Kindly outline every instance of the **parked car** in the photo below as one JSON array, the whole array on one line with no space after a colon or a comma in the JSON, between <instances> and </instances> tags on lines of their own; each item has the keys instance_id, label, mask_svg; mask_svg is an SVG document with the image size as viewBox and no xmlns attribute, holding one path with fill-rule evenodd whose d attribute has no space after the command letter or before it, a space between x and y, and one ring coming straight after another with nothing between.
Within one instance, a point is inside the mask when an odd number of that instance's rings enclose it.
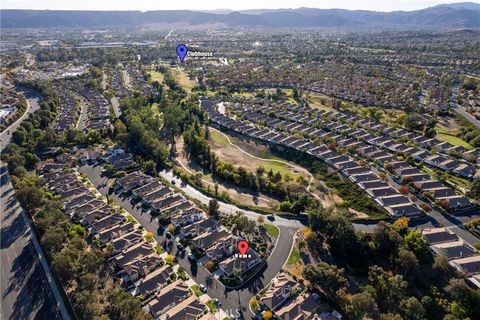
<instances>
[{"instance_id":1,"label":"parked car","mask_svg":"<svg viewBox=\"0 0 480 320\"><path fill-rule=\"evenodd\" d=\"M200 284L199 287L202 292L206 293L207 291L207 289L204 284Z\"/></svg>"},{"instance_id":2,"label":"parked car","mask_svg":"<svg viewBox=\"0 0 480 320\"><path fill-rule=\"evenodd\" d=\"M271 221L274 221L275 219L274 215L273 214L269 214L268 216L267 214L267 219Z\"/></svg>"},{"instance_id":3,"label":"parked car","mask_svg":"<svg viewBox=\"0 0 480 320\"><path fill-rule=\"evenodd\" d=\"M180 251L184 251L185 249L185 247L180 243L177 244L177 249Z\"/></svg>"}]
</instances>

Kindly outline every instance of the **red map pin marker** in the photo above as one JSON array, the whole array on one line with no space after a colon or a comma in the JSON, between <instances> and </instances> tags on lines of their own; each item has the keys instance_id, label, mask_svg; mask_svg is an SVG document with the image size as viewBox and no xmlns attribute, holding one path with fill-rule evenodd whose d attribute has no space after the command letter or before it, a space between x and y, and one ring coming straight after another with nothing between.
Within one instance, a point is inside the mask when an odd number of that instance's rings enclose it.
<instances>
[{"instance_id":1,"label":"red map pin marker","mask_svg":"<svg viewBox=\"0 0 480 320\"><path fill-rule=\"evenodd\" d=\"M238 242L237 243L237 248L239 252L243 255L245 255L249 247L248 241L242 240Z\"/></svg>"}]
</instances>

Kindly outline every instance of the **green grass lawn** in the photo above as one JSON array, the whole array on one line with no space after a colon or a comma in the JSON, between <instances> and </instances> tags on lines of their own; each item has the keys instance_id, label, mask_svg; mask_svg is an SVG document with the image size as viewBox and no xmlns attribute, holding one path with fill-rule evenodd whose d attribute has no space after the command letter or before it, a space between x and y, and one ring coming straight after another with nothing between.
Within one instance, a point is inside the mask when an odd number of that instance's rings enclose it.
<instances>
[{"instance_id":1,"label":"green grass lawn","mask_svg":"<svg viewBox=\"0 0 480 320\"><path fill-rule=\"evenodd\" d=\"M296 176L297 174L292 173L289 167L285 164L276 162L262 161L262 165L265 169L267 172L271 169L274 172L279 172L283 175L287 174Z\"/></svg>"},{"instance_id":2,"label":"green grass lawn","mask_svg":"<svg viewBox=\"0 0 480 320\"><path fill-rule=\"evenodd\" d=\"M151 81L159 81L157 82L162 83L164 78L164 75L161 73L157 71L151 71L147 72L151 75Z\"/></svg>"},{"instance_id":3,"label":"green grass lawn","mask_svg":"<svg viewBox=\"0 0 480 320\"><path fill-rule=\"evenodd\" d=\"M233 95L235 96L250 97L254 97L254 93L248 92L234 92Z\"/></svg>"},{"instance_id":4,"label":"green grass lawn","mask_svg":"<svg viewBox=\"0 0 480 320\"><path fill-rule=\"evenodd\" d=\"M299 249L298 251L297 247L294 247L288 259L288 264L293 265L297 263L301 259Z\"/></svg>"},{"instance_id":5,"label":"green grass lawn","mask_svg":"<svg viewBox=\"0 0 480 320\"><path fill-rule=\"evenodd\" d=\"M161 246L157 245L154 247L154 248L157 253L158 254L160 255L164 253L165 252L163 248Z\"/></svg>"},{"instance_id":6,"label":"green grass lawn","mask_svg":"<svg viewBox=\"0 0 480 320\"><path fill-rule=\"evenodd\" d=\"M190 287L190 288L197 297L199 297L203 295L203 293L199 287L198 285L194 285Z\"/></svg>"},{"instance_id":7,"label":"green grass lawn","mask_svg":"<svg viewBox=\"0 0 480 320\"><path fill-rule=\"evenodd\" d=\"M127 215L126 217L127 221L133 224L138 224L138 223L131 215Z\"/></svg>"},{"instance_id":8,"label":"green grass lawn","mask_svg":"<svg viewBox=\"0 0 480 320\"><path fill-rule=\"evenodd\" d=\"M448 134L442 133L438 133L436 137L440 140L444 141L456 146L462 146L468 149L473 149L473 148L469 143L458 137Z\"/></svg>"},{"instance_id":9,"label":"green grass lawn","mask_svg":"<svg viewBox=\"0 0 480 320\"><path fill-rule=\"evenodd\" d=\"M183 270L182 271L178 271L177 273L179 278L183 280L184 281L186 281L190 279L190 278L187 273Z\"/></svg>"},{"instance_id":10,"label":"green grass lawn","mask_svg":"<svg viewBox=\"0 0 480 320\"><path fill-rule=\"evenodd\" d=\"M206 303L207 307L211 310L210 311L214 313L218 311L218 309L213 300L210 300L206 301Z\"/></svg>"},{"instance_id":11,"label":"green grass lawn","mask_svg":"<svg viewBox=\"0 0 480 320\"><path fill-rule=\"evenodd\" d=\"M457 176L448 174L447 176L447 180L454 184L455 184L462 188L470 189L472 184L473 183L469 180L461 178Z\"/></svg>"},{"instance_id":12,"label":"green grass lawn","mask_svg":"<svg viewBox=\"0 0 480 320\"><path fill-rule=\"evenodd\" d=\"M473 146L471 145L467 142L460 138L448 133L443 131L443 129L438 129L436 138L440 140L444 141L456 146L462 146L468 149L473 149Z\"/></svg>"},{"instance_id":13,"label":"green grass lawn","mask_svg":"<svg viewBox=\"0 0 480 320\"><path fill-rule=\"evenodd\" d=\"M229 145L228 139L222 134L216 131L212 130L209 131L210 138L213 142L219 145Z\"/></svg>"},{"instance_id":14,"label":"green grass lawn","mask_svg":"<svg viewBox=\"0 0 480 320\"><path fill-rule=\"evenodd\" d=\"M274 225L265 223L263 226L265 229L268 235L272 237L277 238L279 234L279 229L275 226Z\"/></svg>"}]
</instances>

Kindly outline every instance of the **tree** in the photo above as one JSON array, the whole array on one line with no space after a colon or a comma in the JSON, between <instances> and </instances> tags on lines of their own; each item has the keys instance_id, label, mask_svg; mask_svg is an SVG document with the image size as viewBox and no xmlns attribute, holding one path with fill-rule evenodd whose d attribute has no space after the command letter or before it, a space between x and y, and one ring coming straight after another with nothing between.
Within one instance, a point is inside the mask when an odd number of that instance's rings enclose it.
<instances>
[{"instance_id":1,"label":"tree","mask_svg":"<svg viewBox=\"0 0 480 320\"><path fill-rule=\"evenodd\" d=\"M412 131L421 131L424 125L424 120L419 114L415 113L409 113L405 119L405 120L404 124L406 128Z\"/></svg>"},{"instance_id":2,"label":"tree","mask_svg":"<svg viewBox=\"0 0 480 320\"><path fill-rule=\"evenodd\" d=\"M388 272L377 266L370 266L368 274L369 282L375 290L375 298L382 310L390 310L394 311L398 309L398 302L402 300L405 296L408 284L401 275L394 275L390 272Z\"/></svg>"},{"instance_id":3,"label":"tree","mask_svg":"<svg viewBox=\"0 0 480 320\"><path fill-rule=\"evenodd\" d=\"M331 265L324 262L321 262L316 265L307 265L303 272L304 278L310 281L312 286L317 288L323 292L324 292L326 297L334 297L337 291L345 288L348 286L348 282L344 275L344 270L339 268L334 265Z\"/></svg>"},{"instance_id":4,"label":"tree","mask_svg":"<svg viewBox=\"0 0 480 320\"><path fill-rule=\"evenodd\" d=\"M408 230L409 218L405 217L401 217L394 222L394 228L401 234L405 234Z\"/></svg>"},{"instance_id":5,"label":"tree","mask_svg":"<svg viewBox=\"0 0 480 320\"><path fill-rule=\"evenodd\" d=\"M205 263L205 267L208 271L213 272L215 268L215 263L213 261L209 260Z\"/></svg>"},{"instance_id":6,"label":"tree","mask_svg":"<svg viewBox=\"0 0 480 320\"><path fill-rule=\"evenodd\" d=\"M149 160L144 163L145 171L145 172L150 175L155 177L157 174L156 169L156 165L154 161L153 160Z\"/></svg>"},{"instance_id":7,"label":"tree","mask_svg":"<svg viewBox=\"0 0 480 320\"><path fill-rule=\"evenodd\" d=\"M250 306L253 311L256 312L259 307L259 305L258 301L256 297L253 297L250 302Z\"/></svg>"},{"instance_id":8,"label":"tree","mask_svg":"<svg viewBox=\"0 0 480 320\"><path fill-rule=\"evenodd\" d=\"M261 178L265 172L265 168L262 166L258 166L256 169L256 174L258 178Z\"/></svg>"},{"instance_id":9,"label":"tree","mask_svg":"<svg viewBox=\"0 0 480 320\"><path fill-rule=\"evenodd\" d=\"M380 320L405 320L398 314L391 313L387 313L385 314L381 314L380 316Z\"/></svg>"},{"instance_id":10,"label":"tree","mask_svg":"<svg viewBox=\"0 0 480 320\"><path fill-rule=\"evenodd\" d=\"M75 314L81 319L94 319L98 317L101 312L98 304L93 302L97 300L97 294L86 290L80 291L75 292L74 297L72 302L72 306L75 311Z\"/></svg>"},{"instance_id":11,"label":"tree","mask_svg":"<svg viewBox=\"0 0 480 320\"><path fill-rule=\"evenodd\" d=\"M107 308L107 314L110 319L126 320L131 319L138 320L149 319L148 315L141 309L141 302L139 298L131 295L130 293L119 288L116 288L109 291L107 298L109 305Z\"/></svg>"},{"instance_id":12,"label":"tree","mask_svg":"<svg viewBox=\"0 0 480 320\"><path fill-rule=\"evenodd\" d=\"M285 212L290 212L292 208L292 206L291 202L286 200L287 201L282 201L279 205L279 210Z\"/></svg>"},{"instance_id":13,"label":"tree","mask_svg":"<svg viewBox=\"0 0 480 320\"><path fill-rule=\"evenodd\" d=\"M172 255L168 255L165 257L165 261L166 263L172 265L175 259L176 258Z\"/></svg>"},{"instance_id":14,"label":"tree","mask_svg":"<svg viewBox=\"0 0 480 320\"><path fill-rule=\"evenodd\" d=\"M398 248L402 242L402 238L397 231L393 229L390 225L382 221L378 224L374 230L372 237L374 242L377 254L382 257L388 257L396 253Z\"/></svg>"},{"instance_id":15,"label":"tree","mask_svg":"<svg viewBox=\"0 0 480 320\"><path fill-rule=\"evenodd\" d=\"M259 215L256 220L261 226L264 222L265 220L263 216L264 215Z\"/></svg>"},{"instance_id":16,"label":"tree","mask_svg":"<svg viewBox=\"0 0 480 320\"><path fill-rule=\"evenodd\" d=\"M427 243L418 230L409 230L403 240L405 247L411 251L414 252L419 261L424 263L430 261L431 261L431 255L429 251Z\"/></svg>"},{"instance_id":17,"label":"tree","mask_svg":"<svg viewBox=\"0 0 480 320\"><path fill-rule=\"evenodd\" d=\"M419 263L417 258L414 253L404 248L400 248L397 258L395 259L397 271L405 276L405 277L414 278L418 271Z\"/></svg>"},{"instance_id":18,"label":"tree","mask_svg":"<svg viewBox=\"0 0 480 320\"><path fill-rule=\"evenodd\" d=\"M114 123L114 132L115 136L116 136L127 133L127 129L125 125L120 119L116 119Z\"/></svg>"},{"instance_id":19,"label":"tree","mask_svg":"<svg viewBox=\"0 0 480 320\"><path fill-rule=\"evenodd\" d=\"M461 302L462 304L466 304L468 300L468 296L470 292L470 289L466 283L464 279L451 278L447 286L445 287L445 291L449 296L452 299Z\"/></svg>"},{"instance_id":20,"label":"tree","mask_svg":"<svg viewBox=\"0 0 480 320\"><path fill-rule=\"evenodd\" d=\"M350 301L347 307L347 311L350 316L354 319L362 320L365 319L378 319L379 313L378 306L373 296L368 292L361 292L351 296Z\"/></svg>"},{"instance_id":21,"label":"tree","mask_svg":"<svg viewBox=\"0 0 480 320\"><path fill-rule=\"evenodd\" d=\"M52 257L54 253L60 251L61 248L64 240L64 231L62 228L58 227L49 227L45 232L45 233L41 239L41 243L47 253L51 257Z\"/></svg>"},{"instance_id":22,"label":"tree","mask_svg":"<svg viewBox=\"0 0 480 320\"><path fill-rule=\"evenodd\" d=\"M173 235L175 231L175 228L173 224L169 224L167 228L168 232Z\"/></svg>"},{"instance_id":23,"label":"tree","mask_svg":"<svg viewBox=\"0 0 480 320\"><path fill-rule=\"evenodd\" d=\"M262 315L263 320L268 320L272 319L273 315L273 313L269 310L267 310L263 312Z\"/></svg>"},{"instance_id":24,"label":"tree","mask_svg":"<svg viewBox=\"0 0 480 320\"><path fill-rule=\"evenodd\" d=\"M402 186L397 190L403 195L408 195L409 193L409 188L406 186Z\"/></svg>"},{"instance_id":25,"label":"tree","mask_svg":"<svg viewBox=\"0 0 480 320\"><path fill-rule=\"evenodd\" d=\"M185 112L178 104L172 104L167 106L164 112L164 121L166 129L168 130L170 134L171 144L174 145L175 143L175 136L181 133L182 129L181 124L184 123Z\"/></svg>"},{"instance_id":26,"label":"tree","mask_svg":"<svg viewBox=\"0 0 480 320\"><path fill-rule=\"evenodd\" d=\"M85 142L87 144L94 144L100 141L101 135L99 131L95 129L90 129L87 134L85 138L86 139Z\"/></svg>"},{"instance_id":27,"label":"tree","mask_svg":"<svg viewBox=\"0 0 480 320\"><path fill-rule=\"evenodd\" d=\"M433 270L437 272L440 276L446 277L450 277L452 274L453 269L451 267L449 263L448 257L442 254L436 254L434 258L433 266Z\"/></svg>"},{"instance_id":28,"label":"tree","mask_svg":"<svg viewBox=\"0 0 480 320\"><path fill-rule=\"evenodd\" d=\"M209 208L208 213L210 217L218 218L218 214L219 204L217 200L215 199L211 199L209 202Z\"/></svg>"},{"instance_id":29,"label":"tree","mask_svg":"<svg viewBox=\"0 0 480 320\"><path fill-rule=\"evenodd\" d=\"M44 200L44 194L42 189L35 186L26 186L19 189L16 194L18 201L28 209L26 210L33 210L34 208L38 208L43 204Z\"/></svg>"},{"instance_id":30,"label":"tree","mask_svg":"<svg viewBox=\"0 0 480 320\"><path fill-rule=\"evenodd\" d=\"M26 135L25 131L21 129L18 129L12 133L12 141L17 144L20 145L22 145L26 140Z\"/></svg>"},{"instance_id":31,"label":"tree","mask_svg":"<svg viewBox=\"0 0 480 320\"><path fill-rule=\"evenodd\" d=\"M70 258L66 252L62 251L55 255L52 262L52 266L62 282L64 284L68 283L73 277L74 275L74 270L73 265L70 260Z\"/></svg>"},{"instance_id":32,"label":"tree","mask_svg":"<svg viewBox=\"0 0 480 320\"><path fill-rule=\"evenodd\" d=\"M319 206L314 211L309 212L309 220L312 231L311 235L307 239L307 243L310 249L314 252L320 252L322 248L321 243L325 241L330 247L330 252L339 263L357 266L365 261L361 258L364 249L357 236L352 224L343 215L333 214L333 208L326 208Z\"/></svg>"},{"instance_id":33,"label":"tree","mask_svg":"<svg viewBox=\"0 0 480 320\"><path fill-rule=\"evenodd\" d=\"M470 197L476 200L480 200L480 178L475 178L470 189L469 194Z\"/></svg>"},{"instance_id":34,"label":"tree","mask_svg":"<svg viewBox=\"0 0 480 320\"><path fill-rule=\"evenodd\" d=\"M421 320L425 319L426 312L422 304L413 296L408 298L401 301L400 306L400 312L404 319Z\"/></svg>"},{"instance_id":35,"label":"tree","mask_svg":"<svg viewBox=\"0 0 480 320\"><path fill-rule=\"evenodd\" d=\"M145 236L146 241L148 242L152 242L154 240L154 236L153 232L147 232Z\"/></svg>"}]
</instances>

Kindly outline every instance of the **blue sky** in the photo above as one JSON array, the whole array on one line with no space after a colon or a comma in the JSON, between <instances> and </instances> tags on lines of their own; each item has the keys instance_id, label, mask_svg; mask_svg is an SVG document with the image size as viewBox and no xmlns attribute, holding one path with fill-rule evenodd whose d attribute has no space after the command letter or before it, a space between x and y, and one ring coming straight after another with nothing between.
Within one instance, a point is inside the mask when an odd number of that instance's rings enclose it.
<instances>
[{"instance_id":1,"label":"blue sky","mask_svg":"<svg viewBox=\"0 0 480 320\"><path fill-rule=\"evenodd\" d=\"M407 10L413 10L420 9L442 3L464 2L466 0L446 0L442 1L430 0L337 0L333 1L315 0L216 0L115 0L0 0L0 7L3 9L31 9L72 10L160 10L183 9L199 9L203 10L222 9L232 9L237 10L267 8L296 8L300 7L331 8L358 9L384 11Z\"/></svg>"}]
</instances>

